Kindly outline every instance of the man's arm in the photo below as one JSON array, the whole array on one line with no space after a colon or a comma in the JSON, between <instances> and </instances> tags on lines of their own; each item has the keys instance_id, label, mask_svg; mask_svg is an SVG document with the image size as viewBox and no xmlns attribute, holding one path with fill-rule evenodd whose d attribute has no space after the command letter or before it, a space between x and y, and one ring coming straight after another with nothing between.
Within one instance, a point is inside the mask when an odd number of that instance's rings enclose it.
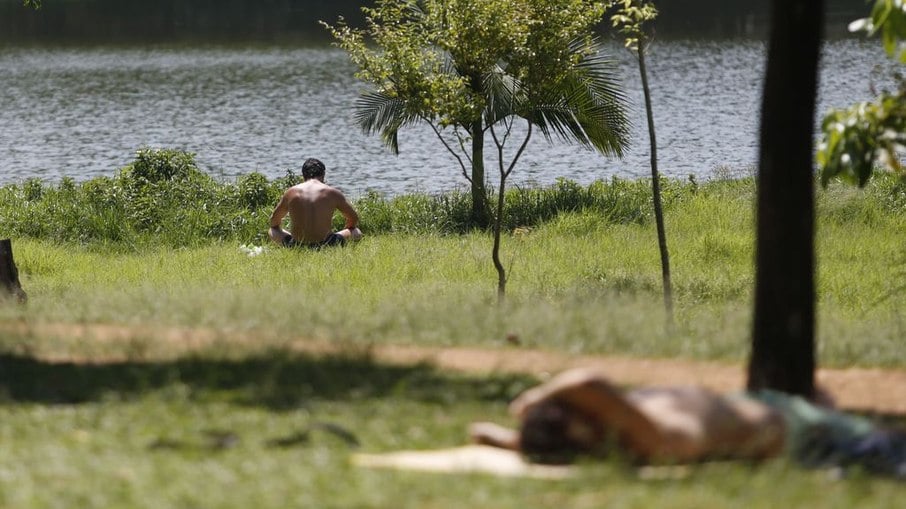
<instances>
[{"instance_id":1,"label":"man's arm","mask_svg":"<svg viewBox=\"0 0 906 509\"><path fill-rule=\"evenodd\" d=\"M358 214L345 198L341 194L341 201L338 208L345 218L345 228L350 230L357 228L359 220Z\"/></svg>"},{"instance_id":2,"label":"man's arm","mask_svg":"<svg viewBox=\"0 0 906 509\"><path fill-rule=\"evenodd\" d=\"M288 190L281 198L271 216L269 222L270 227L268 234L272 241L280 245L283 245L284 239L291 235L282 228L282 220L289 212L287 195Z\"/></svg>"},{"instance_id":3,"label":"man's arm","mask_svg":"<svg viewBox=\"0 0 906 509\"><path fill-rule=\"evenodd\" d=\"M357 213L352 206L341 192L336 191L338 200L337 208L343 215L345 219L345 229L352 230L358 226L359 218Z\"/></svg>"}]
</instances>

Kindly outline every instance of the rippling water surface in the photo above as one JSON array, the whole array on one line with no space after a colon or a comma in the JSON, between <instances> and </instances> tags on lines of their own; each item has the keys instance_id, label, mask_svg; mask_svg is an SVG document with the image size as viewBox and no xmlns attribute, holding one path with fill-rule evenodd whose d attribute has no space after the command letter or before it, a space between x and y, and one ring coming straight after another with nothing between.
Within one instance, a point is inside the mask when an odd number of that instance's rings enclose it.
<instances>
[{"instance_id":1,"label":"rippling water surface","mask_svg":"<svg viewBox=\"0 0 906 509\"><path fill-rule=\"evenodd\" d=\"M370 190L391 194L414 190L441 191L466 185L457 164L426 126L402 131L399 156L390 155L377 137L364 136L353 123L351 107L363 86L352 77L354 70L341 51L327 47L295 48L41 48L0 48L0 184L35 177L54 182L67 175L79 180L112 174L132 160L135 150L144 146L178 148L194 152L201 166L215 176L229 180L254 170L275 177L300 166L305 157L318 157L328 165L328 179L354 196ZM665 175L684 177L691 173L705 180L717 172L746 174L756 162L758 114L765 53L764 43L740 40L715 41L657 41L648 59L659 148L659 166ZM637 69L628 53L614 46L633 106L634 142L624 160L609 159L577 146L535 138L510 179L515 184L548 184L563 176L585 183L602 178L648 176L649 169L648 142ZM871 84L882 85L886 77L874 68L887 62L878 42L848 39L826 43L818 112L872 97ZM488 157L489 176L496 168Z\"/></svg>"}]
</instances>

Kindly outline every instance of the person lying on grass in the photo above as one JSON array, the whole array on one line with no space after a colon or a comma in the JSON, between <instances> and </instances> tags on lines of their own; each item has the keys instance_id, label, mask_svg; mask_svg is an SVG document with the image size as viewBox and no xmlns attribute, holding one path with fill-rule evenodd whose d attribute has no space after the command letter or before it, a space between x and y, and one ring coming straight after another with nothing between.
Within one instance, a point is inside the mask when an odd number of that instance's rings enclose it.
<instances>
[{"instance_id":1,"label":"person lying on grass","mask_svg":"<svg viewBox=\"0 0 906 509\"><path fill-rule=\"evenodd\" d=\"M324 246L343 245L350 239L358 240L363 236L358 227L358 215L341 191L324 183L326 170L324 165L319 159L309 158L303 165L302 170L303 182L286 190L270 218L269 238L279 245L287 247L303 247L320 248ZM337 232L332 231L332 224L333 213L338 210L345 218L345 228ZM291 224L291 233L282 228L282 220L289 213Z\"/></svg>"},{"instance_id":2,"label":"person lying on grass","mask_svg":"<svg viewBox=\"0 0 906 509\"><path fill-rule=\"evenodd\" d=\"M517 397L510 406L511 413L519 419L520 427L514 430L486 422L473 423L469 431L473 442L519 451L531 460L544 463L566 463L583 454L594 455L605 454L614 448L633 461L646 464L689 463L719 459L761 460L787 453L800 463L813 467L858 465L870 471L906 479L906 432L878 428L866 418L844 414L799 398L772 391L763 391L756 394L721 395L701 387L642 388L625 391L618 389L600 372L589 369L574 369L563 373Z\"/></svg>"}]
</instances>

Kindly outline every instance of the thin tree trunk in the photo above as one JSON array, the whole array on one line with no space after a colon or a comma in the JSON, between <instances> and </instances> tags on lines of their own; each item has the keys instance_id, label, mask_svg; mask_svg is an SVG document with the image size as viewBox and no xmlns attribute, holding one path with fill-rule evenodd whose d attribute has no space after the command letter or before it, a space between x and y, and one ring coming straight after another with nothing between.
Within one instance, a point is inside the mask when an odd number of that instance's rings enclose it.
<instances>
[{"instance_id":1,"label":"thin tree trunk","mask_svg":"<svg viewBox=\"0 0 906 509\"><path fill-rule=\"evenodd\" d=\"M672 292L669 255L665 229L660 188L660 182L657 161L657 147L654 121L645 60L645 40L641 37L639 41L638 59L645 102L650 145L653 202L662 270L663 296L667 320L667 333L672 334L674 326Z\"/></svg>"},{"instance_id":2,"label":"thin tree trunk","mask_svg":"<svg viewBox=\"0 0 906 509\"><path fill-rule=\"evenodd\" d=\"M505 299L507 278L505 269L500 259L499 253L500 249L505 199L505 182L526 148L532 136L532 123L528 122L526 136L507 168L504 168L503 144L497 137L493 127L490 130L498 152L499 180L499 187L497 199L497 208L493 231L494 237L492 253L493 262L498 274L498 306L502 305ZM507 130L509 136L509 126Z\"/></svg>"},{"instance_id":3,"label":"thin tree trunk","mask_svg":"<svg viewBox=\"0 0 906 509\"><path fill-rule=\"evenodd\" d=\"M473 123L471 128L472 144L472 173L471 177L472 219L475 225L483 228L488 225L488 221L487 198L485 184L484 153L484 133L482 120L479 119Z\"/></svg>"},{"instance_id":4,"label":"thin tree trunk","mask_svg":"<svg viewBox=\"0 0 906 509\"><path fill-rule=\"evenodd\" d=\"M501 175L499 186L497 204L497 210L494 227L494 239L492 253L493 262L498 274L498 305L502 305L505 299L507 278L505 269L500 259L499 253L500 249L501 239L502 220L504 207L506 177Z\"/></svg>"},{"instance_id":5,"label":"thin tree trunk","mask_svg":"<svg viewBox=\"0 0 906 509\"><path fill-rule=\"evenodd\" d=\"M21 287L18 275L18 271L13 258L13 254L10 239L2 239L0 242L0 284L5 289L5 293L16 298L20 302L27 302L27 296Z\"/></svg>"},{"instance_id":6,"label":"thin tree trunk","mask_svg":"<svg viewBox=\"0 0 906 509\"><path fill-rule=\"evenodd\" d=\"M824 4L823 0L773 0L771 30L761 116L757 208L756 275L752 349L748 370L748 389L753 390L767 388L810 397L814 394L815 349L814 206L813 131Z\"/></svg>"}]
</instances>

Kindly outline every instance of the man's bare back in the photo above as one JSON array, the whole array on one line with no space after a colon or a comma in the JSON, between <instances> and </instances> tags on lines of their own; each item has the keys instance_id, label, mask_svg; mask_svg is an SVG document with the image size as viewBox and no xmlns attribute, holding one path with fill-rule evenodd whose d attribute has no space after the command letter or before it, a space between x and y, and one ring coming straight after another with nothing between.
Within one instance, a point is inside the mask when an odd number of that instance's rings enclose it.
<instances>
[{"instance_id":1,"label":"man's bare back","mask_svg":"<svg viewBox=\"0 0 906 509\"><path fill-rule=\"evenodd\" d=\"M355 210L340 191L324 183L324 165L319 161L310 158L303 166L303 182L286 190L271 216L269 236L275 242L281 245L300 245L315 246L344 243L348 239L357 240L362 235L357 227L359 218ZM332 230L332 219L335 211L339 211L345 218L345 228L335 234ZM283 218L288 214L292 225L289 233L281 228Z\"/></svg>"},{"instance_id":2,"label":"man's bare back","mask_svg":"<svg viewBox=\"0 0 906 509\"><path fill-rule=\"evenodd\" d=\"M780 415L765 405L747 399L722 396L699 387L675 387L639 389L625 392L618 389L599 373L593 370L577 369L562 374L546 383L525 392L512 403L511 411L521 422L520 430L509 430L491 423L474 423L470 432L475 442L556 457L562 452L593 452L611 440L627 454L644 462L691 462L717 458L765 458L779 454L783 447L784 423Z\"/></svg>"},{"instance_id":3,"label":"man's bare back","mask_svg":"<svg viewBox=\"0 0 906 509\"><path fill-rule=\"evenodd\" d=\"M474 422L469 430L473 442L516 450L540 462L569 462L577 455L606 453L615 448L633 460L642 463L687 463L718 459L762 459L784 454L808 468L857 469L906 481L906 431L876 423L863 416L844 413L800 397L770 390L727 395L692 386L657 387L622 390L611 383L603 373L590 368L577 368L560 374L524 392L511 403L510 410L519 421L518 429L506 428L490 422Z\"/></svg>"}]
</instances>

